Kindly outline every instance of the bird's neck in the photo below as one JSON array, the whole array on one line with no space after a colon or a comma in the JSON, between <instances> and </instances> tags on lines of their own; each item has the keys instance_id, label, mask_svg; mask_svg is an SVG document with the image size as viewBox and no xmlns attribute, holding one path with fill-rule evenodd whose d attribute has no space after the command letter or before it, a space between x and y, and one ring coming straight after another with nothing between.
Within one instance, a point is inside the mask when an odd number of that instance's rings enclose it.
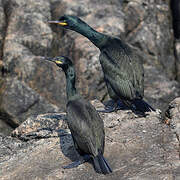
<instances>
[{"instance_id":1,"label":"bird's neck","mask_svg":"<svg viewBox=\"0 0 180 180\"><path fill-rule=\"evenodd\" d=\"M75 72L73 67L68 67L68 68L65 73L66 77L66 89L67 99L68 101L74 98L75 95L76 97L77 93L75 86Z\"/></svg>"},{"instance_id":2,"label":"bird's neck","mask_svg":"<svg viewBox=\"0 0 180 180\"><path fill-rule=\"evenodd\" d=\"M75 30L75 31L88 38L94 45L100 49L103 47L107 40L107 36L101 33L96 31L87 24L85 22L81 22L83 23L79 24Z\"/></svg>"}]
</instances>

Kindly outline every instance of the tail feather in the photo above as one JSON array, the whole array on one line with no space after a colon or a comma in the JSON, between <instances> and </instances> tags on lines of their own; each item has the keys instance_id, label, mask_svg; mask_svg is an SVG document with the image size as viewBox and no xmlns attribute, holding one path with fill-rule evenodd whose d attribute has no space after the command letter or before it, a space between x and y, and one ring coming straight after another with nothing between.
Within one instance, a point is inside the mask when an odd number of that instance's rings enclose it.
<instances>
[{"instance_id":1,"label":"tail feather","mask_svg":"<svg viewBox=\"0 0 180 180\"><path fill-rule=\"evenodd\" d=\"M112 173L112 170L105 159L102 154L98 154L97 156L93 158L94 166L95 169L97 173L101 173L106 174Z\"/></svg>"},{"instance_id":2,"label":"tail feather","mask_svg":"<svg viewBox=\"0 0 180 180\"><path fill-rule=\"evenodd\" d=\"M135 105L135 109L138 111L145 113L146 112L155 111L155 109L142 99L136 99L133 101L133 105Z\"/></svg>"}]
</instances>

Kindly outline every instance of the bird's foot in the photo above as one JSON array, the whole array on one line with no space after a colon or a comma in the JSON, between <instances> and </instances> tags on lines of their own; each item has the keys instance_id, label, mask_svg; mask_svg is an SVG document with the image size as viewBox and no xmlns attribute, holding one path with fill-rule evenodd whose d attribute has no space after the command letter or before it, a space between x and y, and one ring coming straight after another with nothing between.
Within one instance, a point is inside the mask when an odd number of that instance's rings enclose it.
<instances>
[{"instance_id":1,"label":"bird's foot","mask_svg":"<svg viewBox=\"0 0 180 180\"><path fill-rule=\"evenodd\" d=\"M140 112L142 111L137 110L136 106L133 104L132 103L131 108L132 112L136 114L139 118L143 117L147 117L146 116L145 112Z\"/></svg>"},{"instance_id":2,"label":"bird's foot","mask_svg":"<svg viewBox=\"0 0 180 180\"><path fill-rule=\"evenodd\" d=\"M90 159L90 156L88 155L83 155L85 156L81 156L80 160L78 160L74 162L72 162L71 164L61 167L64 169L68 169L75 168L82 164L86 162Z\"/></svg>"},{"instance_id":3,"label":"bird's foot","mask_svg":"<svg viewBox=\"0 0 180 180\"><path fill-rule=\"evenodd\" d=\"M118 101L115 102L114 100L110 100L106 103L105 104L105 109L103 110L98 110L98 112L102 112L106 113L117 112L119 110L125 109L126 108L122 102L118 100Z\"/></svg>"}]
</instances>

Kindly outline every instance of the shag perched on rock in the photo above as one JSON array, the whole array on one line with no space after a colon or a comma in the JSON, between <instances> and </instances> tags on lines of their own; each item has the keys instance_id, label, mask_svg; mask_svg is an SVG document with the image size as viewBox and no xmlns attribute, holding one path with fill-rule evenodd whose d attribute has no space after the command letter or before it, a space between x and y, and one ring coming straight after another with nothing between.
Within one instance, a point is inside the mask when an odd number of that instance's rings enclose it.
<instances>
[{"instance_id":1,"label":"shag perched on rock","mask_svg":"<svg viewBox=\"0 0 180 180\"><path fill-rule=\"evenodd\" d=\"M143 66L139 59L131 48L121 40L121 39L100 33L91 28L90 26L76 16L64 15L57 21L49 21L49 23L57 24L63 26L64 28L73 30L81 34L89 39L95 46L99 48L101 52L99 58L104 74L104 79L106 83L109 95L114 102L110 107L106 106L105 112L112 112L118 108L118 100L120 99L123 103L134 111L144 113L148 111L155 110L143 100L144 92L144 73Z\"/></svg>"},{"instance_id":2,"label":"shag perched on rock","mask_svg":"<svg viewBox=\"0 0 180 180\"><path fill-rule=\"evenodd\" d=\"M68 126L71 132L74 143L76 149L83 158L79 161L64 167L65 168L69 168L76 167L86 161L88 161L92 157L95 170L99 173L107 174L113 172L103 156L105 140L104 125L103 121L94 107L87 101L78 94L75 87L75 72L72 61L66 57L61 56L53 58L48 58L46 59L54 63L58 66L62 68L66 76L66 82L67 104L67 120Z\"/></svg>"}]
</instances>

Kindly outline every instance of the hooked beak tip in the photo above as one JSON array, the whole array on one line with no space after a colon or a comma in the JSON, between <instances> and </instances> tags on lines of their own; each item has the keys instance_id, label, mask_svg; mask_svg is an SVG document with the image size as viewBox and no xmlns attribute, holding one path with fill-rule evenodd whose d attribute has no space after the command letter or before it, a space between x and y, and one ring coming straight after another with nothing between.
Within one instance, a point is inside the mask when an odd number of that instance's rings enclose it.
<instances>
[{"instance_id":1,"label":"hooked beak tip","mask_svg":"<svg viewBox=\"0 0 180 180\"><path fill-rule=\"evenodd\" d=\"M48 23L53 24L57 24L63 26L69 25L66 23L68 22L55 21L48 21Z\"/></svg>"}]
</instances>

